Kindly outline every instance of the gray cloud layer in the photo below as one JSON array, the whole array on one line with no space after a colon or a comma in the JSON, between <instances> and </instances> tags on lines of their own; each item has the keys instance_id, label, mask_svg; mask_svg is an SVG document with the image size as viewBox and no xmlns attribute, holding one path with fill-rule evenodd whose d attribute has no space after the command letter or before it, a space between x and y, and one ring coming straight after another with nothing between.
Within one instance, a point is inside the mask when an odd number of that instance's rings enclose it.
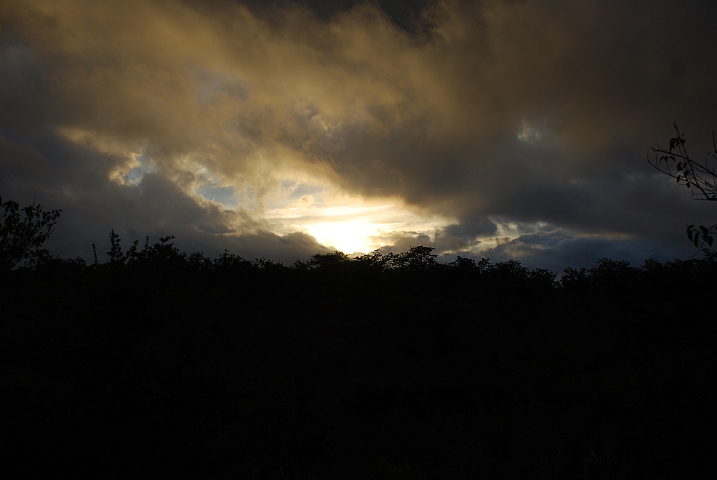
<instances>
[{"instance_id":1,"label":"gray cloud layer","mask_svg":"<svg viewBox=\"0 0 717 480\"><path fill-rule=\"evenodd\" d=\"M392 3L395 21L373 4L346 1L347 9L278 2L262 8L237 2L83 1L8 1L0 9L0 195L28 203L35 192L46 207L64 209L55 246L62 255L84 255L113 228L134 239L173 233L181 246L214 254L226 248L246 256L265 256L288 262L326 249L304 233L278 237L264 218L262 203L283 176L306 175L366 198L401 197L414 211L448 216L459 220L423 243L452 253L507 235L511 238L484 253L493 259L517 258L532 266L586 266L606 255L638 261L649 256L668 258L692 253L684 237L684 223L709 223L716 213L649 168L644 160L650 146L669 140L673 119L681 125L696 156L707 151L717 120L715 43L710 24L717 11L697 1L420 1L421 10L401 11ZM231 211L194 193L209 178L242 193L243 203ZM141 181L130 181L144 154L152 161Z\"/></svg>"}]
</instances>

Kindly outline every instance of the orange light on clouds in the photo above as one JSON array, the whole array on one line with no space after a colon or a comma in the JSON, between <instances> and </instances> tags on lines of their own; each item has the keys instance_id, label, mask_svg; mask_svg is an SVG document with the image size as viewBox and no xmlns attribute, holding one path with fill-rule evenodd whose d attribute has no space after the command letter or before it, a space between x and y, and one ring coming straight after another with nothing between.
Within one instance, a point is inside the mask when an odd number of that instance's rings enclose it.
<instances>
[{"instance_id":1,"label":"orange light on clouds","mask_svg":"<svg viewBox=\"0 0 717 480\"><path fill-rule=\"evenodd\" d=\"M273 207L266 210L266 218L274 224L277 233L297 231L303 231L313 236L320 243L348 254L359 253L366 253L387 245L392 245L401 237L424 235L433 236L435 231L451 223L451 219L435 216L422 216L411 211L399 201L391 199L376 199L372 200L340 193L330 186L312 186L313 194L303 195L295 200L289 198L275 199Z\"/></svg>"}]
</instances>

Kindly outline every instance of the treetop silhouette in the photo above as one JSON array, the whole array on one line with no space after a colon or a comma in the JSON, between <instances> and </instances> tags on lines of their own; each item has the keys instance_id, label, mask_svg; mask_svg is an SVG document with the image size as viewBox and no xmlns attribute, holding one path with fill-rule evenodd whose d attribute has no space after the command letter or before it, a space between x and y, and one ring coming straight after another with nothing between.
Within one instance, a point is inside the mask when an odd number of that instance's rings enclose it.
<instances>
[{"instance_id":1,"label":"treetop silhouette","mask_svg":"<svg viewBox=\"0 0 717 480\"><path fill-rule=\"evenodd\" d=\"M31 265L50 257L49 251L41 247L54 231L54 227L63 210L44 211L42 206L34 203L21 209L18 203L10 200L4 202L0 196L0 264L0 271L6 271L24 263Z\"/></svg>"}]
</instances>

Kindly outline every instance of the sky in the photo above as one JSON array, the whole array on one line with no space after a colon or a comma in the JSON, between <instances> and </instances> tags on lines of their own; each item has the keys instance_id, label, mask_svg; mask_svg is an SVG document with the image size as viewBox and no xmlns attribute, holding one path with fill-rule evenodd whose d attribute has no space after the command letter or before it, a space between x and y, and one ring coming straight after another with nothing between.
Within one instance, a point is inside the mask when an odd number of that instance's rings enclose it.
<instances>
[{"instance_id":1,"label":"sky","mask_svg":"<svg viewBox=\"0 0 717 480\"><path fill-rule=\"evenodd\" d=\"M444 0L162 1L4 0L0 5L0 197L64 211L47 248L61 257L91 259L93 243L101 253L109 250L109 231L115 229L127 249L133 240L173 235L178 249L215 256L226 250L248 259L263 257L288 264L337 249L347 253L405 251L412 245L431 246L444 262L460 257L519 261L525 266L560 272L567 267L592 267L599 258L630 261L683 259L696 252L684 233L687 223L712 225L717 217L716 203L694 201L687 190L646 163L652 147L668 145L675 121L684 133L690 154L699 159L712 149L712 131L717 129L717 43L713 27L717 9L711 2L684 0Z\"/></svg>"}]
</instances>

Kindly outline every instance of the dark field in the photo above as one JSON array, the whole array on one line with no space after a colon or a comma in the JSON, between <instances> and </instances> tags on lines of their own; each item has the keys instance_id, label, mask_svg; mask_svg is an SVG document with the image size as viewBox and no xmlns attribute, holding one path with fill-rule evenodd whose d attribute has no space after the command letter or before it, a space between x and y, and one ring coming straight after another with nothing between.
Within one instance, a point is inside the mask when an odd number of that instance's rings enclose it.
<instances>
[{"instance_id":1,"label":"dark field","mask_svg":"<svg viewBox=\"0 0 717 480\"><path fill-rule=\"evenodd\" d=\"M496 264L463 260L445 266L434 262L428 249L415 249L402 256L348 260L339 254L319 256L290 268L263 261L249 262L227 255L215 261L179 253L170 246L156 245L153 255L117 258L103 265L86 266L82 262L55 260L33 270L20 269L2 276L0 388L3 402L0 429L5 440L3 477L89 476L243 478L687 478L715 457L715 297L717 258L711 254L702 259L664 264L649 262L637 268L606 260L587 271L568 270L560 283L549 272L527 270L515 262Z\"/></svg>"}]
</instances>

